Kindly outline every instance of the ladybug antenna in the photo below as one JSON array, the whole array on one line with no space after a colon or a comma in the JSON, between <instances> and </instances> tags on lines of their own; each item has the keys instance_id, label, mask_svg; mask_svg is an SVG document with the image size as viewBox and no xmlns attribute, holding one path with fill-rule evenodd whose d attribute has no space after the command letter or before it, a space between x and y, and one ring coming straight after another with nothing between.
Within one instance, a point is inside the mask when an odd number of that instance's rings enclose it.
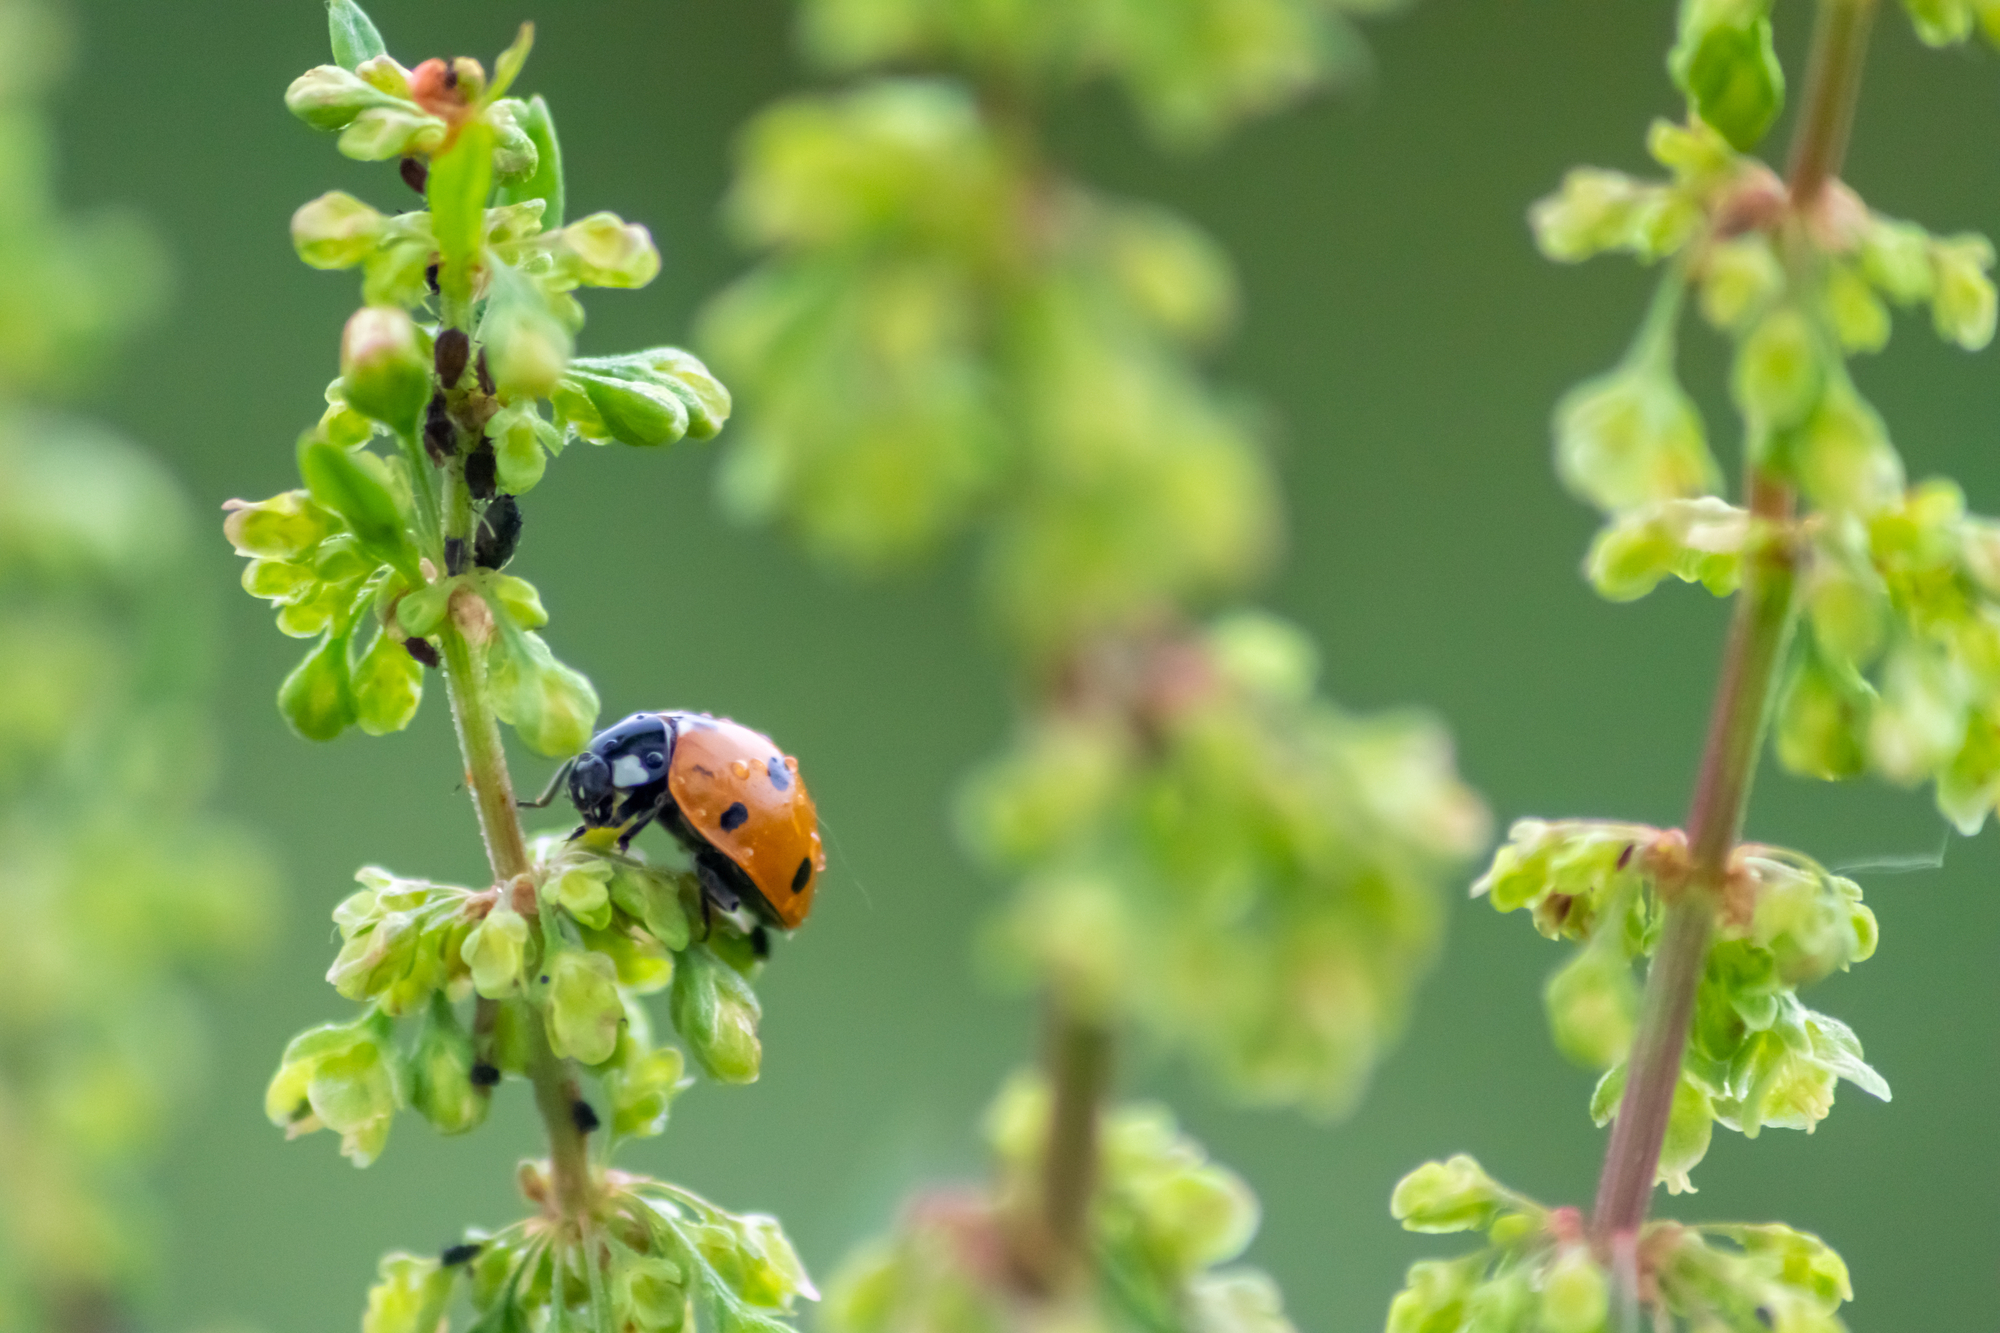
<instances>
[{"instance_id":1,"label":"ladybug antenna","mask_svg":"<svg viewBox=\"0 0 2000 1333\"><path fill-rule=\"evenodd\" d=\"M517 799L516 804L518 808L537 809L546 808L552 803L575 766L576 758L572 758L561 765L540 795L531 800Z\"/></svg>"}]
</instances>

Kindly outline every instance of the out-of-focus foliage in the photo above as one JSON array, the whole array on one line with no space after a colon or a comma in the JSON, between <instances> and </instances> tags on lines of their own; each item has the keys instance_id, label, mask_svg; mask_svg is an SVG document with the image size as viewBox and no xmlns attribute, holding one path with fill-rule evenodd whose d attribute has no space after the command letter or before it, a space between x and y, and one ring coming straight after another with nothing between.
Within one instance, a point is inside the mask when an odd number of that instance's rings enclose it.
<instances>
[{"instance_id":1,"label":"out-of-focus foliage","mask_svg":"<svg viewBox=\"0 0 2000 1333\"><path fill-rule=\"evenodd\" d=\"M1209 0L1163 8L1112 4L914 5L876 0L816 0L803 9L808 48L844 71L885 63L926 70L778 103L746 130L728 216L765 261L709 307L704 342L743 395L746 419L724 457L723 495L743 515L781 522L829 563L863 571L915 561L965 533L979 545L983 603L1020 665L1029 706L1012 750L986 769L964 798L962 823L981 858L1022 885L996 933L1010 968L1107 1024L1132 1020L1251 1100L1333 1112L1352 1105L1434 943L1436 882L1484 839L1484 812L1455 779L1442 731L1422 719L1353 719L1313 697L1313 655L1296 631L1266 616L1209 617L1247 592L1278 554L1279 498L1253 410L1198 366L1235 319L1237 294L1226 256L1190 222L1153 205L1108 197L1063 173L1038 139L1044 98L1083 77L1121 80L1161 129L1204 133L1287 103L1334 68L1324 36L1342 29L1336 6Z\"/></svg>"},{"instance_id":2,"label":"out-of-focus foliage","mask_svg":"<svg viewBox=\"0 0 2000 1333\"><path fill-rule=\"evenodd\" d=\"M1831 1110L1836 1080L1844 1079L1886 1101L1889 1086L1863 1059L1859 1041L1845 1023L1802 1006L1796 990L1872 956L1878 939L1877 924L1857 885L1794 851L1745 843L1732 856L1720 919L1697 996L1689 1045L1657 1174L1675 1193L1693 1189L1688 1175L1708 1148L1711 1120L1753 1137L1765 1125L1811 1131ZM1600 1125L1615 1114L1639 1007L1635 962L1651 956L1658 945L1666 892L1684 892L1689 869L1686 839L1679 831L1599 821L1546 821L1520 820L1475 889L1503 912L1528 909L1540 933L1582 946L1547 982L1545 1000L1553 1036L1566 1057L1605 1072L1590 1105Z\"/></svg>"},{"instance_id":3,"label":"out-of-focus foliage","mask_svg":"<svg viewBox=\"0 0 2000 1333\"><path fill-rule=\"evenodd\" d=\"M1255 1199L1239 1176L1212 1162L1159 1105L1137 1104L1112 1108L1103 1115L1099 1186L1089 1224L1099 1277L1093 1289L1054 1305L1022 1294L1019 1275L1008 1272L1007 1231L1023 1223L1039 1189L1049 1113L1049 1089L1035 1076L1022 1074L1009 1081L986 1118L994 1177L984 1188L936 1192L913 1201L897 1232L853 1255L828 1294L827 1320L834 1333L898 1333L902 1330L989 1330L1041 1328L1093 1331L1180 1329L1193 1333L1291 1333L1272 1279L1257 1269L1232 1265L1253 1238L1260 1220Z\"/></svg>"},{"instance_id":4,"label":"out-of-focus foliage","mask_svg":"<svg viewBox=\"0 0 2000 1333\"><path fill-rule=\"evenodd\" d=\"M197 1083L203 1059L202 986L263 941L268 869L252 842L202 809L215 756L198 706L200 611L186 584L187 505L171 480L140 448L86 421L30 406L32 398L82 385L108 344L151 307L161 276L152 244L127 221L65 217L49 197L49 136L38 102L65 62L66 30L53 12L27 0L0 3L0 646L0 902L8 944L8 983L0 989L0 1329L94 1328L122 1320L151 1263L144 1176Z\"/></svg>"},{"instance_id":5,"label":"out-of-focus foliage","mask_svg":"<svg viewBox=\"0 0 2000 1333\"><path fill-rule=\"evenodd\" d=\"M1547 1208L1492 1181L1472 1157L1461 1155L1419 1167L1397 1185L1390 1208L1408 1230L1425 1233L1485 1232L1486 1246L1460 1258L1414 1263L1388 1314L1387 1333L1600 1333L1615 1326L1612 1278L1585 1235L1583 1219L1575 1208ZM1636 1246L1642 1316L1648 1329L1694 1333L1771 1329L1778 1333L1841 1333L1840 1305L1853 1298L1846 1264L1820 1237L1778 1224L1704 1224L1693 1227L1660 1220L1642 1228Z\"/></svg>"}]
</instances>

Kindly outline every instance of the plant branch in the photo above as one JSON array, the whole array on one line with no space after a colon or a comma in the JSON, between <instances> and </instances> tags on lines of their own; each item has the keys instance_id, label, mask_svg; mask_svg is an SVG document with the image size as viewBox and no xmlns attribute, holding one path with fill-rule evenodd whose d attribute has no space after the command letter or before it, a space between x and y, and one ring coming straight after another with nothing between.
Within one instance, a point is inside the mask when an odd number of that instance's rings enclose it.
<instances>
[{"instance_id":1,"label":"plant branch","mask_svg":"<svg viewBox=\"0 0 2000 1333\"><path fill-rule=\"evenodd\" d=\"M1787 181L1795 208L1810 204L1828 180L1839 175L1847 149L1876 0L1819 0L1803 106L1793 141Z\"/></svg>"},{"instance_id":2,"label":"plant branch","mask_svg":"<svg viewBox=\"0 0 2000 1333\"><path fill-rule=\"evenodd\" d=\"M1017 1267L1042 1295L1055 1296L1073 1289L1091 1269L1090 1212L1098 1181L1100 1112L1110 1080L1112 1039L1106 1027L1077 1013L1058 995L1051 995L1046 1020L1044 1061L1051 1092L1049 1116L1041 1173L1033 1199L1035 1212L1017 1234Z\"/></svg>"},{"instance_id":3,"label":"plant branch","mask_svg":"<svg viewBox=\"0 0 2000 1333\"><path fill-rule=\"evenodd\" d=\"M1746 558L1744 584L1737 601L1688 820L1691 868L1685 884L1661 887L1669 897L1660 940L1649 972L1638 1026L1627 1065L1627 1080L1611 1136L1592 1219L1595 1238L1609 1250L1630 1239L1644 1220L1654 1184L1715 913L1741 827L1777 677L1794 618L1797 556L1789 529L1792 501L1790 489L1752 468L1750 506L1760 532Z\"/></svg>"}]
</instances>

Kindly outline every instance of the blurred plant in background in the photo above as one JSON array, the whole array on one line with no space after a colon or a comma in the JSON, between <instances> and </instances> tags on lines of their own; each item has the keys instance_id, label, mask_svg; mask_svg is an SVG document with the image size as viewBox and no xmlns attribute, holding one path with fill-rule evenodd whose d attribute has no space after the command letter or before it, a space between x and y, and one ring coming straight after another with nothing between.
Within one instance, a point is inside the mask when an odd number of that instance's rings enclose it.
<instances>
[{"instance_id":1,"label":"blurred plant in background","mask_svg":"<svg viewBox=\"0 0 2000 1333\"><path fill-rule=\"evenodd\" d=\"M1423 1166L1397 1189L1393 1211L1413 1231L1486 1231L1491 1245L1457 1261L1417 1264L1389 1316L1390 1330L1596 1330L1602 1328L1836 1330L1850 1290L1845 1264L1819 1238L1778 1225L1689 1227L1646 1219L1655 1180L1687 1192L1717 1123L1753 1137L1765 1126L1811 1130L1831 1112L1838 1081L1889 1098L1848 1025L1804 1006L1797 991L1874 953L1878 927L1857 886L1799 851L1739 842L1749 791L1771 718L1778 760L1802 776L1839 780L1872 771L1906 786L1933 782L1939 811L1970 837L2000 800L2000 525L1968 514L1960 488L1945 478L1909 485L1885 423L1852 382L1846 361L1887 343L1891 304L1926 306L1939 336L1972 351L1995 333L1994 247L1981 235L1940 236L1871 209L1839 176L1860 86L1875 0L1819 0L1811 64L1784 177L1750 154L1781 111L1787 82L1773 46L1769 0L1686 0L1668 66L1689 107L1686 122L1654 124L1647 148L1669 175L1662 182L1579 168L1531 216L1542 251L1561 262L1621 249L1664 268L1651 310L1621 363L1572 390L1555 409L1556 465L1567 487L1608 516L1585 564L1589 579L1611 601L1642 597L1670 574L1737 601L1686 831L1596 820L1520 820L1477 888L1501 911L1528 909L1539 932L1581 945L1544 991L1550 1024L1564 1054L1603 1071L1589 1113L1613 1126L1594 1210L1544 1209L1498 1187L1468 1156ZM1726 501L1701 418L1674 368L1680 320L1691 287L1703 319L1734 343L1729 387L1744 430L1742 495ZM1919 36L1935 46L1962 41L1993 6L1908 0ZM1649 958L1643 996L1634 970Z\"/></svg>"},{"instance_id":2,"label":"blurred plant in background","mask_svg":"<svg viewBox=\"0 0 2000 1333\"><path fill-rule=\"evenodd\" d=\"M126 216L63 216L51 196L52 145L40 103L68 61L68 32L58 13L31 0L0 2L0 908L7 922L8 983L0 989L0 1329L98 1330L126 1326L142 1306L155 1255L145 1179L202 1076L204 984L243 962L265 938L270 870L252 842L202 809L216 756L201 705L203 617L187 580L188 511L175 483L142 449L95 424L38 405L89 384L110 344L156 306L163 266L149 236Z\"/></svg>"},{"instance_id":3,"label":"blurred plant in background","mask_svg":"<svg viewBox=\"0 0 2000 1333\"><path fill-rule=\"evenodd\" d=\"M608 828L529 840L520 821L499 725L538 754L569 759L591 742L600 703L587 678L557 659L538 632L550 619L535 587L507 570L523 539L522 497L568 441L655 447L716 434L729 413L729 395L695 358L670 346L601 359L573 356L578 287L637 288L659 271L648 231L605 212L566 222L561 154L548 105L507 95L530 53L530 27L487 69L465 56L402 67L352 0L327 0L335 63L309 70L286 91L288 108L356 160L389 162L429 208L390 214L338 191L301 206L291 227L300 258L319 269L360 269L363 304L347 322L325 412L297 443L302 487L257 503L232 502L224 530L247 564L244 588L275 605L280 631L315 642L277 691L281 713L308 740L400 731L416 716L428 668L442 671L492 879L464 888L366 866L333 914L343 942L326 978L360 1012L302 1033L284 1050L265 1111L291 1137L327 1128L360 1167L383 1153L396 1112L409 1107L446 1135L475 1130L507 1075L529 1084L549 1140L549 1159L518 1167L527 1216L429 1255L387 1254L362 1322L367 1333L432 1333L465 1313L482 1333L568 1328L771 1333L812 1285L774 1218L729 1213L680 1187L608 1166L617 1146L665 1132L672 1102L688 1084L682 1050L659 1040L643 996L668 991L668 1019L697 1066L717 1083L749 1083L758 1077L762 929L712 910L700 871L685 858L652 865ZM620 764L664 761L632 752Z\"/></svg>"},{"instance_id":4,"label":"blurred plant in background","mask_svg":"<svg viewBox=\"0 0 2000 1333\"><path fill-rule=\"evenodd\" d=\"M965 533L979 543L983 604L1016 668L1023 708L1016 741L963 789L960 824L978 858L1018 886L988 937L1001 969L1045 997L1044 1070L1013 1080L993 1115L994 1178L987 1190L918 1200L897 1237L864 1253L840 1284L829 1313L848 1331L1010 1326L1025 1317L1108 1327L1283 1328L1278 1294L1260 1273L1225 1269L1255 1232L1255 1199L1152 1108L1104 1109L1117 1035L1185 1053L1238 1099L1332 1115L1351 1106L1401 1017L1436 940L1438 880L1485 840L1484 808L1456 779L1442 729L1418 715L1354 717L1316 695L1316 653L1300 631L1263 612L1228 610L1276 558L1280 497L1249 406L1207 381L1198 364L1236 314L1228 259L1193 225L1159 207L1111 197L1064 173L1041 142L1050 100L1097 78L1123 87L1156 137L1170 146L1208 141L1245 117L1275 109L1353 69L1359 50L1342 9L1308 0L1205 0L1177 5L809 0L801 14L808 53L833 71L913 70L779 103L746 130L728 216L764 262L713 302L704 342L744 395L747 420L724 459L723 497L741 515L780 522L830 565L866 572L930 557Z\"/></svg>"}]
</instances>

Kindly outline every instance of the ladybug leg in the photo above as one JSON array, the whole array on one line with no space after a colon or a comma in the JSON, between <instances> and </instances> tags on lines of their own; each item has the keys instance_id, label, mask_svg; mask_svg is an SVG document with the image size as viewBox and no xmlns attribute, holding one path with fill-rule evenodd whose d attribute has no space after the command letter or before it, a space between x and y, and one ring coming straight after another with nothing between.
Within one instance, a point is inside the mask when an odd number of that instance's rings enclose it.
<instances>
[{"instance_id":1,"label":"ladybug leg","mask_svg":"<svg viewBox=\"0 0 2000 1333\"><path fill-rule=\"evenodd\" d=\"M627 809L620 812L621 819L628 821L618 839L618 849L623 852L628 850L630 842L650 823L659 817L662 811L664 797L642 806L636 810L630 807L638 802L628 803Z\"/></svg>"},{"instance_id":2,"label":"ladybug leg","mask_svg":"<svg viewBox=\"0 0 2000 1333\"><path fill-rule=\"evenodd\" d=\"M695 867L697 878L704 891L704 904L712 903L725 913L737 911L741 905L738 895L730 888L719 869L714 863L712 852L705 851L695 857Z\"/></svg>"},{"instance_id":3,"label":"ladybug leg","mask_svg":"<svg viewBox=\"0 0 2000 1333\"><path fill-rule=\"evenodd\" d=\"M554 800L574 767L575 760L571 759L563 764L556 772L544 790L533 800L517 800L516 805L520 808L542 809L550 805Z\"/></svg>"}]
</instances>

